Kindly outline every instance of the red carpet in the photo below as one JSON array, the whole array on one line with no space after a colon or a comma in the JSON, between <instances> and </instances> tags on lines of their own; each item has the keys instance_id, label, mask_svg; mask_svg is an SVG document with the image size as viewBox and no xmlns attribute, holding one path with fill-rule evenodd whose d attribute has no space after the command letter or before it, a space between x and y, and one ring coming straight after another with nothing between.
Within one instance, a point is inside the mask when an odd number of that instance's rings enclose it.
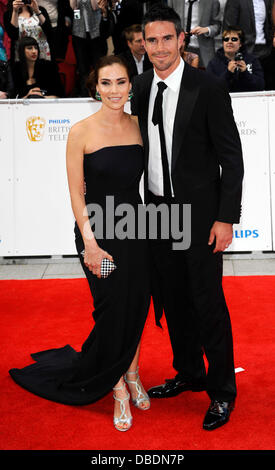
<instances>
[{"instance_id":1,"label":"red carpet","mask_svg":"<svg viewBox=\"0 0 275 470\"><path fill-rule=\"evenodd\" d=\"M126 450L275 450L275 419L274 415L275 403L275 318L275 276L257 277L224 277L225 292L231 314L235 346L235 365L246 370L237 374L238 396L235 409L228 424L212 432L202 431L202 422L210 400L205 392L197 393L187 392L175 398L153 401L150 411L143 412L132 407L134 422L130 432L120 433L114 429L112 423L113 402L111 393L96 404L83 407L72 407L53 403L35 396L16 385L9 376L8 369L12 367L23 367L31 362L30 353L67 344L79 349L92 326L90 293L85 279L17 281L0 281L1 309L0 325L1 337L0 403L1 409L0 438L0 448L6 450L107 450ZM171 366L171 353L166 324L162 331L154 325L153 312L151 309L143 336L140 369L145 387L156 385L175 374Z\"/></svg>"}]
</instances>

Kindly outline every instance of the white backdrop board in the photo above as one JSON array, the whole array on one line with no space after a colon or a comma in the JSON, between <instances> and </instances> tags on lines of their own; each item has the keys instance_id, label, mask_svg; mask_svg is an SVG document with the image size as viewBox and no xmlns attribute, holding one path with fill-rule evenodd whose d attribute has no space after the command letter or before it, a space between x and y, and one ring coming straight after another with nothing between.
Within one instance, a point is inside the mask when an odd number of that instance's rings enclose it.
<instances>
[{"instance_id":1,"label":"white backdrop board","mask_svg":"<svg viewBox=\"0 0 275 470\"><path fill-rule=\"evenodd\" d=\"M10 137L14 134L13 123L13 109L12 105L4 105L4 108L0 108L1 115L0 138L0 256L12 256L14 253L14 158L13 139Z\"/></svg>"},{"instance_id":2,"label":"white backdrop board","mask_svg":"<svg viewBox=\"0 0 275 470\"><path fill-rule=\"evenodd\" d=\"M269 98L265 96L233 96L232 103L235 119L239 132L242 144L244 163L244 173L241 222L237 225L234 225L234 235L233 242L227 251L265 251L272 250L272 237L271 214L270 199L271 195L270 191L269 132L269 120L268 116Z\"/></svg>"},{"instance_id":3,"label":"white backdrop board","mask_svg":"<svg viewBox=\"0 0 275 470\"><path fill-rule=\"evenodd\" d=\"M15 172L15 254L19 256L26 255L42 255L71 254L75 253L73 228L74 220L71 207L66 174L66 143L69 130L74 123L88 116L97 110L97 104L89 102L64 104L58 103L47 103L42 105L35 100L28 106L16 105L14 118L16 132L15 149L16 161Z\"/></svg>"},{"instance_id":4,"label":"white backdrop board","mask_svg":"<svg viewBox=\"0 0 275 470\"><path fill-rule=\"evenodd\" d=\"M275 246L275 96L269 98L269 126L270 150L271 148L270 155L270 171L271 193L271 209L273 228L272 232L273 240L273 251Z\"/></svg>"},{"instance_id":5,"label":"white backdrop board","mask_svg":"<svg viewBox=\"0 0 275 470\"><path fill-rule=\"evenodd\" d=\"M97 111L101 104L88 99L65 99L59 100L0 101L0 117L1 121L0 142L0 256L26 256L71 255L75 254L74 235L73 230L74 222L67 182L66 169L66 143L69 130L74 123ZM234 226L234 240L228 251L260 251L273 249L272 236L271 191L274 199L275 189L275 137L271 137L275 122L275 95L251 94L232 95L232 104L243 147L245 170L241 223ZM270 159L273 154L273 174L270 173ZM128 103L125 111L129 111ZM275 218L273 206L273 222Z\"/></svg>"}]
</instances>

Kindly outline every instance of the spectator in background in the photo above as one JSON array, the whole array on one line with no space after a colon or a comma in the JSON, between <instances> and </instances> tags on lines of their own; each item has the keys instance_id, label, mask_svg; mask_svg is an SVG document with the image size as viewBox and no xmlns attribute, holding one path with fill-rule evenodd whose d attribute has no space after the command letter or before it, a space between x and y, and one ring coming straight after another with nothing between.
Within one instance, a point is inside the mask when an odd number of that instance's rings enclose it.
<instances>
[{"instance_id":1,"label":"spectator in background","mask_svg":"<svg viewBox=\"0 0 275 470\"><path fill-rule=\"evenodd\" d=\"M114 54L118 55L128 49L123 33L126 28L134 24L141 24L143 16L143 4L138 0L120 0L114 3L116 4L114 11L116 16L116 23L114 27L114 31L112 37L114 48Z\"/></svg>"},{"instance_id":2,"label":"spectator in background","mask_svg":"<svg viewBox=\"0 0 275 470\"><path fill-rule=\"evenodd\" d=\"M208 63L207 71L215 75L224 79L227 83L229 92L261 91L264 90L264 74L259 60L253 55L246 52L244 45L244 37L243 32L236 27L232 26L225 30L222 35L223 41L223 47L218 50L215 57Z\"/></svg>"},{"instance_id":3,"label":"spectator in background","mask_svg":"<svg viewBox=\"0 0 275 470\"><path fill-rule=\"evenodd\" d=\"M4 31L4 35L2 39L3 45L5 49L7 56L8 60L10 56L10 45L11 41L5 30ZM3 28L4 22L3 16L7 9L7 4L8 0L0 0L0 23L2 26Z\"/></svg>"},{"instance_id":4,"label":"spectator in background","mask_svg":"<svg viewBox=\"0 0 275 470\"><path fill-rule=\"evenodd\" d=\"M51 61L47 61L39 58L39 46L36 40L31 37L24 37L19 42L18 47L19 61L15 62L12 69L14 84L14 94L19 98L49 98L64 97L64 91L61 82L56 63Z\"/></svg>"},{"instance_id":5,"label":"spectator in background","mask_svg":"<svg viewBox=\"0 0 275 470\"><path fill-rule=\"evenodd\" d=\"M199 55L192 52L186 51L186 42L184 38L183 42L182 47L181 45L180 52L181 56L184 60L186 62L190 65L196 68L200 67L199 66Z\"/></svg>"},{"instance_id":6,"label":"spectator in background","mask_svg":"<svg viewBox=\"0 0 275 470\"><path fill-rule=\"evenodd\" d=\"M216 51L221 48L223 44L222 39L222 35L223 29L221 28L220 32L215 38L215 51ZM220 15L221 21L223 24L224 11L227 0L219 0L220 6Z\"/></svg>"},{"instance_id":7,"label":"spectator in background","mask_svg":"<svg viewBox=\"0 0 275 470\"><path fill-rule=\"evenodd\" d=\"M3 61L7 61L7 57L6 50L4 46L3 40L4 36L4 30L0 22L0 60Z\"/></svg>"},{"instance_id":8,"label":"spectator in background","mask_svg":"<svg viewBox=\"0 0 275 470\"><path fill-rule=\"evenodd\" d=\"M187 0L168 0L168 6L172 7L179 15L181 19L183 28L186 34L186 50L199 55L200 61L200 67L206 68L209 62L215 56L215 45L214 38L219 34L221 26L220 9L220 5L219 0L192 0L192 3Z\"/></svg>"},{"instance_id":9,"label":"spectator in background","mask_svg":"<svg viewBox=\"0 0 275 470\"><path fill-rule=\"evenodd\" d=\"M0 100L10 98L13 96L13 83L11 71L9 63L5 61L0 60Z\"/></svg>"},{"instance_id":10,"label":"spectator in background","mask_svg":"<svg viewBox=\"0 0 275 470\"><path fill-rule=\"evenodd\" d=\"M12 42L11 61L18 61L18 41L25 36L30 36L36 39L39 45L40 57L46 60L53 60L54 56L52 50L52 29L50 20L47 12L44 7L39 7L36 0L31 0L31 4L27 5L20 0L9 0L7 10L4 15L4 27Z\"/></svg>"},{"instance_id":11,"label":"spectator in background","mask_svg":"<svg viewBox=\"0 0 275 470\"><path fill-rule=\"evenodd\" d=\"M124 32L125 38L129 49L118 55L122 58L127 62L130 76L130 81L135 76L142 73L151 68L152 68L152 64L149 60L144 46L144 40L141 25L138 24L127 27Z\"/></svg>"},{"instance_id":12,"label":"spectator in background","mask_svg":"<svg viewBox=\"0 0 275 470\"><path fill-rule=\"evenodd\" d=\"M273 0L227 0L224 13L224 29L228 28L229 25L238 25L245 35L245 45L248 53L252 54L260 60L265 74L266 76L266 62L272 50L273 29L272 22L272 12Z\"/></svg>"},{"instance_id":13,"label":"spectator in background","mask_svg":"<svg viewBox=\"0 0 275 470\"><path fill-rule=\"evenodd\" d=\"M49 16L51 22L52 28L52 46L54 50L54 55L57 60L64 60L66 55L67 48L68 42L68 38L73 18L73 12L70 6L69 0L37 0L39 7L43 7L47 12Z\"/></svg>"},{"instance_id":14,"label":"spectator in background","mask_svg":"<svg viewBox=\"0 0 275 470\"><path fill-rule=\"evenodd\" d=\"M272 12L273 32L272 45L272 49L270 54L266 59L264 62L265 80L265 90L275 90L275 3L274 1Z\"/></svg>"},{"instance_id":15,"label":"spectator in background","mask_svg":"<svg viewBox=\"0 0 275 470\"><path fill-rule=\"evenodd\" d=\"M88 97L89 93L86 87L86 80L91 70L100 58L106 54L106 49L104 46L104 42L100 35L100 26L102 18L102 10L104 11L108 0L70 0L70 5L74 13L72 32L72 42L76 58L78 74L79 74L79 90L77 94L82 97Z\"/></svg>"}]
</instances>

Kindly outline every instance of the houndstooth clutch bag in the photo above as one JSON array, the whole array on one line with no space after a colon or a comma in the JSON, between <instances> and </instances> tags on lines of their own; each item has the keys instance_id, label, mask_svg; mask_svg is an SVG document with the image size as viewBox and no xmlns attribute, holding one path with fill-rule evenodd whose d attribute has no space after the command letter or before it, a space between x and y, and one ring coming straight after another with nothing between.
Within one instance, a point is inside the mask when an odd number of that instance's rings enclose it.
<instances>
[{"instance_id":1,"label":"houndstooth clutch bag","mask_svg":"<svg viewBox=\"0 0 275 470\"><path fill-rule=\"evenodd\" d=\"M106 278L116 269L116 265L113 262L106 258L104 258L101 263L101 276L102 278Z\"/></svg>"},{"instance_id":2,"label":"houndstooth clutch bag","mask_svg":"<svg viewBox=\"0 0 275 470\"><path fill-rule=\"evenodd\" d=\"M101 277L103 278L107 278L117 267L114 263L107 258L103 258L101 264ZM84 257L85 252L84 249L81 253L82 256Z\"/></svg>"}]
</instances>

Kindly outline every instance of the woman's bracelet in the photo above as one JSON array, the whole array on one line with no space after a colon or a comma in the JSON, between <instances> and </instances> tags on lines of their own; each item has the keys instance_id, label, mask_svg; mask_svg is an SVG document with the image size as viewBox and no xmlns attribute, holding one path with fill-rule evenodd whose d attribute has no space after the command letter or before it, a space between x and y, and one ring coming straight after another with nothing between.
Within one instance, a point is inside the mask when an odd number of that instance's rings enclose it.
<instances>
[{"instance_id":1,"label":"woman's bracelet","mask_svg":"<svg viewBox=\"0 0 275 470\"><path fill-rule=\"evenodd\" d=\"M40 10L38 13L35 14L38 16L39 16L43 14Z\"/></svg>"}]
</instances>

